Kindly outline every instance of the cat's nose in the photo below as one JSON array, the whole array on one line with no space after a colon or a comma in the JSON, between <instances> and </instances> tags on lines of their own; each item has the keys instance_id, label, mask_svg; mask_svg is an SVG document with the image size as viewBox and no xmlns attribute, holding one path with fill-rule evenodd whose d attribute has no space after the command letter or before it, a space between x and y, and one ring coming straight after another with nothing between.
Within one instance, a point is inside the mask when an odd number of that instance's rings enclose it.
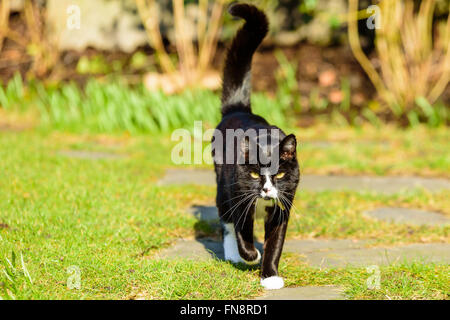
<instances>
[{"instance_id":1,"label":"cat's nose","mask_svg":"<svg viewBox=\"0 0 450 320\"><path fill-rule=\"evenodd\" d=\"M263 187L263 191L266 193L270 192L271 190L271 188L269 187Z\"/></svg>"}]
</instances>

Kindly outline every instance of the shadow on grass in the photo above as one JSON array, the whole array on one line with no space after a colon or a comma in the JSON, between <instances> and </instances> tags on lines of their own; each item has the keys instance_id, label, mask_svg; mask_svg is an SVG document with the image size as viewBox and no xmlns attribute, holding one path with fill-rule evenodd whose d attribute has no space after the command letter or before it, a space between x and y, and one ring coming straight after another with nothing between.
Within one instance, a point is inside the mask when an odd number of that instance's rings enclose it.
<instances>
[{"instance_id":1,"label":"shadow on grass","mask_svg":"<svg viewBox=\"0 0 450 320\"><path fill-rule=\"evenodd\" d=\"M215 259L222 261L226 261L224 256L222 228L217 212L217 208L214 206L194 205L191 211L197 221L194 226L196 241L202 244L208 253ZM260 265L250 266L243 263L233 264L238 270L251 270L258 269ZM262 253L263 251L263 244L259 242L255 239L255 247Z\"/></svg>"}]
</instances>

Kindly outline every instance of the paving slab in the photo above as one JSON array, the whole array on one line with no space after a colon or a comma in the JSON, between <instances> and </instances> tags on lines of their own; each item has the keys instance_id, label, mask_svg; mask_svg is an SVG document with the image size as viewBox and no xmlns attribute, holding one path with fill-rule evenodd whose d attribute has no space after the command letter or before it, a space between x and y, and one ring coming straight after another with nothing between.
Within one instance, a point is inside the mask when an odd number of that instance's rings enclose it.
<instances>
[{"instance_id":1,"label":"paving slab","mask_svg":"<svg viewBox=\"0 0 450 320\"><path fill-rule=\"evenodd\" d=\"M279 290L270 290L266 291L264 295L260 297L255 298L255 300L344 300L343 289L337 286L304 286L302 287L291 287L283 288Z\"/></svg>"},{"instance_id":2,"label":"paving slab","mask_svg":"<svg viewBox=\"0 0 450 320\"><path fill-rule=\"evenodd\" d=\"M367 247L368 241L336 240L287 240L284 247L284 252L296 253L300 255L302 260L309 264L310 266L323 268L352 266L357 267L361 267L373 265L389 265L395 263L418 261L430 263L450 264L450 244L444 243L416 244L412 244L393 247ZM224 259L223 247L222 242L212 239L202 239L193 240L179 240L172 246L160 252L159 258L177 258L199 260L205 260L215 258L222 260ZM256 246L262 252L263 248L262 243L257 242Z\"/></svg>"},{"instance_id":3,"label":"paving slab","mask_svg":"<svg viewBox=\"0 0 450 320\"><path fill-rule=\"evenodd\" d=\"M437 192L443 190L450 189L450 180L442 178L406 177L384 177L362 176L341 176L319 175L302 175L299 187L300 189L312 191L324 191L328 190L335 191L343 190L358 191L369 191L386 194L390 194L398 192L411 190L417 188L424 188L431 192ZM168 169L166 175L157 183L160 185L169 185L173 184L180 185L186 184L209 185L215 185L215 173L211 170Z\"/></svg>"},{"instance_id":4,"label":"paving slab","mask_svg":"<svg viewBox=\"0 0 450 320\"><path fill-rule=\"evenodd\" d=\"M104 152L93 151L79 150L66 150L58 152L58 154L66 157L80 159L94 160L107 159L119 159L124 158L124 156L119 154Z\"/></svg>"},{"instance_id":5,"label":"paving slab","mask_svg":"<svg viewBox=\"0 0 450 320\"><path fill-rule=\"evenodd\" d=\"M222 242L216 240L205 238L201 238L203 239L191 240L179 239L170 247L162 251L158 254L158 258L167 259L172 259L176 258L194 260L206 260L216 258L220 260L224 260L224 255L223 246Z\"/></svg>"},{"instance_id":6,"label":"paving slab","mask_svg":"<svg viewBox=\"0 0 450 320\"><path fill-rule=\"evenodd\" d=\"M194 205L187 211L190 213L199 220L205 221L208 222L215 222L219 221L218 211L216 206L212 205L207 206L205 205Z\"/></svg>"},{"instance_id":7,"label":"paving slab","mask_svg":"<svg viewBox=\"0 0 450 320\"><path fill-rule=\"evenodd\" d=\"M415 209L387 207L384 207L364 212L363 214L374 219L400 224L405 224L421 226L421 225L432 226L444 226L450 224L450 218L436 212ZM219 220L217 208L213 205L195 205L188 210L189 213L193 214L196 218L218 226ZM346 240L341 240L345 243Z\"/></svg>"},{"instance_id":8,"label":"paving slab","mask_svg":"<svg viewBox=\"0 0 450 320\"><path fill-rule=\"evenodd\" d=\"M374 210L364 212L364 214L370 217L378 220L385 221L398 224L405 224L421 226L423 225L432 226L437 226L446 225L450 224L450 218L436 212L414 209L402 208L385 207L381 208L378 208Z\"/></svg>"},{"instance_id":9,"label":"paving slab","mask_svg":"<svg viewBox=\"0 0 450 320\"><path fill-rule=\"evenodd\" d=\"M310 175L303 175L299 187L302 189L313 191L324 191L328 190L335 191L343 190L360 191L371 191L379 193L388 194L411 190L417 188L423 188L432 192L436 192L447 189L450 189L450 181L446 179L438 178L410 177L383 177L361 176L332 176Z\"/></svg>"},{"instance_id":10,"label":"paving slab","mask_svg":"<svg viewBox=\"0 0 450 320\"><path fill-rule=\"evenodd\" d=\"M289 245L289 252L301 254L306 262L311 266L323 268L336 267L345 267L349 266L362 267L373 265L388 265L396 263L409 262L415 261L427 263L450 264L450 244L443 243L413 244L391 247L353 248L333 249L317 251L309 251L302 241L295 241Z\"/></svg>"},{"instance_id":11,"label":"paving slab","mask_svg":"<svg viewBox=\"0 0 450 320\"><path fill-rule=\"evenodd\" d=\"M324 252L340 250L357 249L361 249L371 243L367 240L338 239L306 239L304 240L287 240L284 245L284 252L295 252L301 254L307 254L317 252Z\"/></svg>"},{"instance_id":12,"label":"paving slab","mask_svg":"<svg viewBox=\"0 0 450 320\"><path fill-rule=\"evenodd\" d=\"M421 244L412 244L394 247L368 247L372 241L364 240L340 239L307 239L303 240L286 240L283 251L288 252L296 253L302 256L304 261L312 266L325 268L330 267L343 267L350 265L359 267L373 265L385 265L398 262L419 260L418 261L442 263L450 264L450 244L441 243ZM171 247L162 252L162 258L173 257L203 259L217 258L223 260L224 256L223 247L221 242L213 239L205 238L194 240L179 240ZM197 219L206 221L215 227L219 227L217 209L213 206L197 205L192 207L190 211ZM257 241L256 246L262 252L263 248L263 244ZM410 222L411 219L404 218L405 222ZM441 220L434 218L436 222Z\"/></svg>"}]
</instances>

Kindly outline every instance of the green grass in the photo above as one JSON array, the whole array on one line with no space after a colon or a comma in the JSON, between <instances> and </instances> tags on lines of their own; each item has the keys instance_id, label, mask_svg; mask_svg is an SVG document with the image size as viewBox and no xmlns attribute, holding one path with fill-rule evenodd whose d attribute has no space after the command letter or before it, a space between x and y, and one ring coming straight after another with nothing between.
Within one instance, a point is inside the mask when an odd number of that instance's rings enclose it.
<instances>
[{"instance_id":1,"label":"green grass","mask_svg":"<svg viewBox=\"0 0 450 320\"><path fill-rule=\"evenodd\" d=\"M33 82L25 87L20 78L16 77L4 88L0 88L0 265L0 297L7 299L244 299L261 295L258 270L235 266L219 261L159 260L155 255L179 238L218 237L218 230L186 213L189 206L214 203L215 187L187 186L159 186L157 182L166 168L172 167L171 150L178 141L171 141L170 134L174 129L182 127L192 130L194 121L202 119L204 128L213 128L220 118L218 95L205 91L187 91L177 96L167 97L160 93L149 93L139 86L131 88L116 82L89 81L83 91L73 84L52 87ZM294 118L289 114L294 70L285 64L284 76L279 81L287 80L273 100L262 94L252 96L255 112L296 135L299 141L299 156L303 174L409 175L450 177L450 131L445 127L432 128L420 125L405 130L387 124L380 127L363 124L355 127L333 125L321 122L310 128L294 128ZM419 189L392 195L351 192L300 192L297 196L287 238L324 238L369 239L373 245L394 245L417 242L449 242L449 227L398 226L372 220L363 215L364 211L383 206L394 206L429 209L450 215L449 190L434 194ZM367 290L368 271L363 268L343 268L322 270L309 267L293 254L284 254L280 268L288 286L305 285L338 285L344 288L346 297L356 299L448 299L449 267L417 262L381 267L381 289ZM116 159L85 160L64 156L61 152L71 150L103 152L121 156ZM69 289L67 283L74 265L81 273L81 290ZM212 170L211 165L202 164L194 166ZM256 235L261 239L263 235L260 225Z\"/></svg>"},{"instance_id":2,"label":"green grass","mask_svg":"<svg viewBox=\"0 0 450 320\"><path fill-rule=\"evenodd\" d=\"M156 259L155 254L179 238L192 238L197 235L216 236L218 232L185 213L190 205L214 203L215 187L187 186L159 186L156 182L167 167L173 166L170 161L170 150L173 144L167 135L91 134L76 134L50 130L31 130L22 132L0 132L0 258L0 296L4 298L31 299L117 299L140 298L175 299L244 299L263 294L259 284L258 269L236 268L229 263L217 261L169 261ZM298 194L288 232L288 238L343 238L376 240L375 244L392 245L411 242L449 242L449 227L394 226L370 220L362 215L363 210L386 205L427 208L449 214L449 191L432 195L420 189L412 192L386 196L367 193L343 192L303 192ZM286 278L287 285L341 285L349 298L386 299L437 299L448 298L448 266L414 263L381 267L381 290L368 290L365 285L368 274L365 269L347 268L324 270L315 269L302 264L295 256L286 254L281 261L281 272ZM311 128L303 132L306 138L338 137L350 147L352 139L372 139L375 134L372 130L355 132L344 129L318 129L314 135ZM66 157L60 154L60 150L86 150L107 152L125 156L118 159L85 160ZM386 129L391 131L396 150L391 153L414 152L414 146L406 143L414 133ZM444 138L447 133L436 130L423 129L424 139L431 138L430 144L436 151L441 144L441 157L447 152ZM81 272L81 290L68 289L67 280L71 275L67 272L71 266L77 266ZM313 165L322 155L311 149L300 151L301 158L309 157L308 162ZM333 155L324 148L325 160L321 166L328 169L334 162ZM423 168L433 170L433 156L423 159ZM378 164L377 159L372 160L362 173L371 173ZM445 161L438 169L444 171L448 165ZM351 153L342 163L353 161ZM367 145L368 152L376 153ZM12 251L16 257L13 264ZM414 172L415 167L406 167ZM257 237L263 236L260 229Z\"/></svg>"},{"instance_id":3,"label":"green grass","mask_svg":"<svg viewBox=\"0 0 450 320\"><path fill-rule=\"evenodd\" d=\"M366 268L338 268L322 269L312 268L300 262L298 257L294 255L284 255L280 263L280 270L286 278L285 283L289 286L334 285L341 286L344 290L344 295L349 299L381 299L385 300L422 299L448 299L450 290L449 280L449 272L450 268L446 265L425 264L419 261L407 263L403 262L393 264L388 266L379 266L380 284L379 288L369 289L367 283L368 279L375 274Z\"/></svg>"},{"instance_id":4,"label":"green grass","mask_svg":"<svg viewBox=\"0 0 450 320\"><path fill-rule=\"evenodd\" d=\"M331 174L340 173L355 175L410 175L444 177L450 177L450 149L446 145L450 138L450 131L446 127L431 129L424 126L419 126L414 128L400 129L391 125L386 125L379 128L371 126L363 126L359 128L343 127L336 127L324 123L313 127L299 130L297 136L300 141L300 157L301 163L307 173ZM330 143L327 147L317 147L313 143L323 141Z\"/></svg>"}]
</instances>

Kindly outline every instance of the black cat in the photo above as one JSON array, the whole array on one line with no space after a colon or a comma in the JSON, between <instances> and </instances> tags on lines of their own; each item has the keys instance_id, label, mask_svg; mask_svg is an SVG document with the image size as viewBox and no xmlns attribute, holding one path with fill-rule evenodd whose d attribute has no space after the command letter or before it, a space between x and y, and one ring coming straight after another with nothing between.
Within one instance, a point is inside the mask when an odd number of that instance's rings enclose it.
<instances>
[{"instance_id":1,"label":"black cat","mask_svg":"<svg viewBox=\"0 0 450 320\"><path fill-rule=\"evenodd\" d=\"M278 266L284 242L290 210L298 184L300 175L296 154L296 139L294 135L287 135L280 129L267 123L263 118L252 113L250 105L251 81L251 64L253 54L268 32L268 21L266 15L253 5L243 4L233 4L229 10L230 14L244 19L245 23L237 33L227 54L223 77L222 108L222 120L216 129L213 139L213 155L215 167L217 186L216 202L223 227L223 235L225 258L233 262L244 262L251 265L260 263L261 255L254 245L253 226L255 217L263 216L265 223L265 232L264 249L261 266L261 284L268 289L278 289L284 287L284 281L278 274ZM244 135L235 134L230 141L224 137L237 132L244 132Z\"/></svg>"}]
</instances>

